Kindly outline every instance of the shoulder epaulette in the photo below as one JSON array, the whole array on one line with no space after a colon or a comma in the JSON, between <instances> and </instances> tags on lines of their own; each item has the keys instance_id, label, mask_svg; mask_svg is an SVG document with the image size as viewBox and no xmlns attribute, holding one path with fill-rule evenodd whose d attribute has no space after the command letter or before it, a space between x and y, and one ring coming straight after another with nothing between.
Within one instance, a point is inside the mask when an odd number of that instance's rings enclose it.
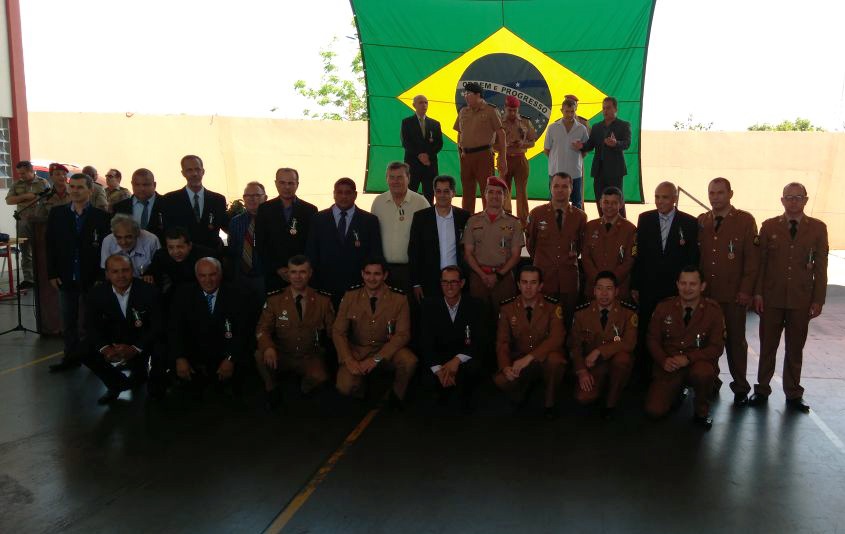
<instances>
[{"instance_id":1,"label":"shoulder epaulette","mask_svg":"<svg viewBox=\"0 0 845 534\"><path fill-rule=\"evenodd\" d=\"M392 292L400 294L405 295L405 291L399 288L388 286L388 287Z\"/></svg>"},{"instance_id":2,"label":"shoulder epaulette","mask_svg":"<svg viewBox=\"0 0 845 534\"><path fill-rule=\"evenodd\" d=\"M485 101L485 104L496 109L498 109L496 105L492 103L488 102Z\"/></svg>"},{"instance_id":3,"label":"shoulder epaulette","mask_svg":"<svg viewBox=\"0 0 845 534\"><path fill-rule=\"evenodd\" d=\"M333 296L330 292L322 290L315 290L316 292L317 293L327 297L330 298Z\"/></svg>"},{"instance_id":4,"label":"shoulder epaulette","mask_svg":"<svg viewBox=\"0 0 845 534\"><path fill-rule=\"evenodd\" d=\"M638 311L638 306L634 303L622 300L620 300L619 303L622 307L629 309L633 311Z\"/></svg>"},{"instance_id":5,"label":"shoulder epaulette","mask_svg":"<svg viewBox=\"0 0 845 534\"><path fill-rule=\"evenodd\" d=\"M275 290L269 291L266 293L266 297L269 297L280 294L285 290L282 289L279 289Z\"/></svg>"},{"instance_id":6,"label":"shoulder epaulette","mask_svg":"<svg viewBox=\"0 0 845 534\"><path fill-rule=\"evenodd\" d=\"M347 290L347 291L351 291L359 289L365 286L362 285L364 284L355 284L357 285L350 286Z\"/></svg>"},{"instance_id":7,"label":"shoulder epaulette","mask_svg":"<svg viewBox=\"0 0 845 534\"><path fill-rule=\"evenodd\" d=\"M560 299L546 295L543 295L543 297L546 301L554 304L558 304Z\"/></svg>"},{"instance_id":8,"label":"shoulder epaulette","mask_svg":"<svg viewBox=\"0 0 845 534\"><path fill-rule=\"evenodd\" d=\"M516 300L518 296L519 295L517 295L501 301L500 304L500 305L504 305L512 302Z\"/></svg>"},{"instance_id":9,"label":"shoulder epaulette","mask_svg":"<svg viewBox=\"0 0 845 534\"><path fill-rule=\"evenodd\" d=\"M512 213L504 212L504 215L507 217L514 219L518 219L518 217L511 214Z\"/></svg>"},{"instance_id":10,"label":"shoulder epaulette","mask_svg":"<svg viewBox=\"0 0 845 534\"><path fill-rule=\"evenodd\" d=\"M592 303L592 301L588 301L580 305L576 306L575 311L586 309L590 307Z\"/></svg>"},{"instance_id":11,"label":"shoulder epaulette","mask_svg":"<svg viewBox=\"0 0 845 534\"><path fill-rule=\"evenodd\" d=\"M530 117L520 114L520 117L529 121L530 121Z\"/></svg>"}]
</instances>

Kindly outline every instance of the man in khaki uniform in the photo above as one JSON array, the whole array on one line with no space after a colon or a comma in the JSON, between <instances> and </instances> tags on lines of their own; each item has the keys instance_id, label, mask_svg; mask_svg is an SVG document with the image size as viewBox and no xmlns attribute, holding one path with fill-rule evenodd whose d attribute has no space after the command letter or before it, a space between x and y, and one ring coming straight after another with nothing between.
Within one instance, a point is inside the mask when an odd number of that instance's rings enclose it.
<instances>
[{"instance_id":1,"label":"man in khaki uniform","mask_svg":"<svg viewBox=\"0 0 845 534\"><path fill-rule=\"evenodd\" d=\"M765 404L771 391L770 382L775 370L776 355L782 333L785 329L785 356L783 376L783 385L788 407L807 413L810 407L803 399L804 388L800 385L803 351L808 331L809 321L821 314L826 295L828 257L829 247L826 225L820 220L808 216L803 212L808 199L806 188L801 183L790 183L784 189L781 201L785 210L784 214L764 221L760 233L760 268L755 287L754 308L760 316L760 361L758 371L758 382L754 388L755 392L749 400L752 405Z\"/></svg>"},{"instance_id":2,"label":"man in khaki uniform","mask_svg":"<svg viewBox=\"0 0 845 534\"><path fill-rule=\"evenodd\" d=\"M611 271L615 276L620 299L627 300L630 295L630 278L635 259L637 229L634 224L619 215L619 210L623 203L623 193L617 188L612 186L605 189L600 199L603 215L586 223L582 256L582 264L586 281L584 295L589 296L593 295L594 283L599 272Z\"/></svg>"},{"instance_id":3,"label":"man in khaki uniform","mask_svg":"<svg viewBox=\"0 0 845 534\"><path fill-rule=\"evenodd\" d=\"M343 395L363 396L362 386L366 377L377 368L395 373L390 402L394 408L401 410L409 382L417 366L417 357L407 347L410 340L410 320L408 299L401 291L388 287L385 283L388 273L386 265L382 259L365 260L362 272L363 286L355 287L346 292L340 304L332 335L340 365L337 375L337 389Z\"/></svg>"},{"instance_id":4,"label":"man in khaki uniform","mask_svg":"<svg viewBox=\"0 0 845 534\"><path fill-rule=\"evenodd\" d=\"M505 101L505 113L502 123L507 143L507 171L502 173L501 176L509 187L513 181L516 187L517 203L517 214L524 227L526 223L529 210L527 195L527 185L530 171L526 151L534 146L537 137L536 132L530 120L526 117L519 114L520 101L516 96L508 95ZM504 206L505 210L512 213L511 206L511 198L509 194L505 200Z\"/></svg>"},{"instance_id":5,"label":"man in khaki uniform","mask_svg":"<svg viewBox=\"0 0 845 534\"><path fill-rule=\"evenodd\" d=\"M723 313L718 303L703 296L706 285L701 272L697 266L687 266L682 269L678 277L677 284L679 295L665 299L658 304L650 321L647 338L648 348L654 361L652 382L648 391L645 408L648 415L655 418L665 415L671 408L686 384L690 384L695 391L693 423L708 429L713 425L709 414L710 398L717 372L718 359L724 349L725 330Z\"/></svg>"},{"instance_id":6,"label":"man in khaki uniform","mask_svg":"<svg viewBox=\"0 0 845 534\"><path fill-rule=\"evenodd\" d=\"M70 204L71 201L67 186L69 170L64 165L57 163L51 163L49 167L49 174L52 187L52 193L48 195L43 204L46 211L44 218L46 220L47 215L53 207Z\"/></svg>"},{"instance_id":7,"label":"man in khaki uniform","mask_svg":"<svg viewBox=\"0 0 845 534\"><path fill-rule=\"evenodd\" d=\"M42 219L46 216L46 211L43 205L34 205L50 188L49 183L36 175L31 162L27 161L21 161L15 166L18 178L9 189L6 196L6 204L15 206L20 215L16 230L18 238L27 239L18 244L21 251L21 279L18 286L21 290L33 287L35 279L30 239L32 239L34 230L32 224L35 220Z\"/></svg>"},{"instance_id":8,"label":"man in khaki uniform","mask_svg":"<svg viewBox=\"0 0 845 534\"><path fill-rule=\"evenodd\" d=\"M114 213L114 205L123 200L131 196L131 192L120 185L122 177L122 175L118 169L110 169L105 175L107 183L107 186L105 190L108 208L109 213Z\"/></svg>"},{"instance_id":9,"label":"man in khaki uniform","mask_svg":"<svg viewBox=\"0 0 845 534\"><path fill-rule=\"evenodd\" d=\"M290 285L286 288L268 296L256 327L257 347L255 357L257 368L264 381L268 405L272 410L280 403L281 397L277 392L275 376L276 371L292 370L302 377L301 392L307 394L328 380L324 359L327 337L331 333L335 318L330 296L312 289L308 284L312 275L311 265L305 255L297 255L290 258L287 266Z\"/></svg>"},{"instance_id":10,"label":"man in khaki uniform","mask_svg":"<svg viewBox=\"0 0 845 534\"><path fill-rule=\"evenodd\" d=\"M638 334L638 318L633 305L618 300L617 279L612 271L601 271L591 283L594 288L594 300L579 307L575 314L573 326L568 341L569 354L575 368L577 379L574 395L577 402L584 404L592 403L604 394L603 418L611 419L622 391L630 377Z\"/></svg>"},{"instance_id":11,"label":"man in khaki uniform","mask_svg":"<svg viewBox=\"0 0 845 534\"><path fill-rule=\"evenodd\" d=\"M458 133L458 141L462 190L462 208L474 214L476 190L483 187L487 177L494 174L493 147L494 143L498 154L498 167L501 175L507 174L507 159L506 136L496 107L485 102L482 97L483 90L477 82L466 83L464 95L467 105L461 109L453 127Z\"/></svg>"},{"instance_id":12,"label":"man in khaki uniform","mask_svg":"<svg viewBox=\"0 0 845 534\"><path fill-rule=\"evenodd\" d=\"M527 247L534 264L544 271L543 293L560 300L565 313L566 326L570 327L579 292L579 282L578 257L581 251L586 223L586 213L571 205L569 199L572 189L572 179L568 174L561 172L554 175L551 182L551 202L535 207L530 213L527 231Z\"/></svg>"},{"instance_id":13,"label":"man in khaki uniform","mask_svg":"<svg viewBox=\"0 0 845 534\"><path fill-rule=\"evenodd\" d=\"M103 210L108 212L108 201L105 189L101 184L97 182L98 171L95 167L88 165L83 168L82 173L92 177L92 189L90 201L93 207Z\"/></svg>"},{"instance_id":14,"label":"man in khaki uniform","mask_svg":"<svg viewBox=\"0 0 845 534\"><path fill-rule=\"evenodd\" d=\"M519 273L519 295L503 302L499 313L496 348L498 371L493 378L496 386L507 393L513 402L522 402L531 388L541 379L545 385L545 416L554 419L557 388L564 374L566 362L563 351L565 332L562 310L555 299L542 294L543 272L535 266L526 266Z\"/></svg>"},{"instance_id":15,"label":"man in khaki uniform","mask_svg":"<svg viewBox=\"0 0 845 534\"><path fill-rule=\"evenodd\" d=\"M465 260L470 269L470 295L479 299L495 312L500 302L514 295L514 282L512 270L519 261L524 241L524 237L519 219L508 214L502 208L503 199L508 191L506 184L498 177L492 176L488 178L484 194L488 202L485 210L470 217L464 230L462 241L465 253Z\"/></svg>"},{"instance_id":16,"label":"man in khaki uniform","mask_svg":"<svg viewBox=\"0 0 845 534\"><path fill-rule=\"evenodd\" d=\"M747 310L750 305L759 266L759 245L756 222L751 214L733 207L731 201L733 194L730 183L727 179L719 177L712 180L708 187L708 195L712 210L698 216L699 231L700 263L707 286L704 294L718 302L725 316L727 337L725 346L729 369L733 380L730 386L734 394L734 405L746 406L750 389L746 376L747 363L746 320ZM721 387L721 381L717 375L715 391Z\"/></svg>"}]
</instances>

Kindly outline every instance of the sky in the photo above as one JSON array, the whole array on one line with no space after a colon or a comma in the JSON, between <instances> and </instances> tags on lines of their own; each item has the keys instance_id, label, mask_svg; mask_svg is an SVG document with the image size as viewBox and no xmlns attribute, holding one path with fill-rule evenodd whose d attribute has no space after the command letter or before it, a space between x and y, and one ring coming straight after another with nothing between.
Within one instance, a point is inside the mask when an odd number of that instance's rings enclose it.
<instances>
[{"instance_id":1,"label":"sky","mask_svg":"<svg viewBox=\"0 0 845 534\"><path fill-rule=\"evenodd\" d=\"M313 106L292 89L297 78L316 86L322 72L318 52L336 38L334 48L345 66L355 53L349 0L238 0L146 0L138 3L109 0L21 0L28 106L31 111L102 112L246 116L251 117L302 118L302 109ZM712 130L743 131L751 124L803 117L828 130L845 131L845 47L840 26L845 17L845 2L838 0L657 0L648 51L642 129L671 130L675 121L685 121L691 113L694 122L712 123Z\"/></svg>"}]
</instances>

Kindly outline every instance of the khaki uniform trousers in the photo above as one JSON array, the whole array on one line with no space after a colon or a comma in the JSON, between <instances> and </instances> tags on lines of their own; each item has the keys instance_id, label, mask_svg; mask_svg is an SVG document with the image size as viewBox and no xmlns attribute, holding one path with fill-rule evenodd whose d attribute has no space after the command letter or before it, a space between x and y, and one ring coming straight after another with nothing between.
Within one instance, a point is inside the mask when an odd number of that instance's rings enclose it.
<instances>
[{"instance_id":1,"label":"khaki uniform trousers","mask_svg":"<svg viewBox=\"0 0 845 534\"><path fill-rule=\"evenodd\" d=\"M372 372L394 372L393 391L399 399L404 399L407 391L408 385L415 371L418 359L409 348L401 348L391 358L382 360ZM341 364L337 374L337 388L340 394L347 396L364 397L363 386L367 376L353 375L346 366Z\"/></svg>"},{"instance_id":2,"label":"khaki uniform trousers","mask_svg":"<svg viewBox=\"0 0 845 534\"><path fill-rule=\"evenodd\" d=\"M516 191L516 199L517 215L525 229L529 212L529 207L527 197L527 187L529 175L529 164L524 154L515 155L507 157L507 172L503 176L504 181L508 184L511 191L514 191L511 186L512 180L515 185ZM509 194L505 196L505 201L503 206L506 212L513 213L511 195Z\"/></svg>"},{"instance_id":3,"label":"khaki uniform trousers","mask_svg":"<svg viewBox=\"0 0 845 534\"><path fill-rule=\"evenodd\" d=\"M545 394L544 407L552 407L556 404L557 389L562 380L566 366L566 361L562 353L550 352L543 362L534 361L527 367L522 370L519 377L513 381L508 381L503 372L499 370L494 377L494 383L498 388L506 393L513 402L521 402L533 385L542 379L545 387Z\"/></svg>"},{"instance_id":4,"label":"khaki uniform trousers","mask_svg":"<svg viewBox=\"0 0 845 534\"><path fill-rule=\"evenodd\" d=\"M306 357L286 355L276 347L276 351L279 356L276 371L272 370L265 365L262 350L255 350L255 358L257 369L265 384L265 390L270 391L276 387L276 375L281 372L293 372L302 377L300 388L303 394L307 394L315 388L328 380L328 376L322 355L311 355Z\"/></svg>"},{"instance_id":5,"label":"khaki uniform trousers","mask_svg":"<svg viewBox=\"0 0 845 534\"><path fill-rule=\"evenodd\" d=\"M766 395L771 394L770 382L775 372L777 350L780 343L781 334L785 331L785 352L783 372L783 389L787 399L795 399L803 396L804 390L800 383L804 347L808 332L809 320L808 309L785 309L768 306L760 318L759 334L761 347L757 383L754 387L755 393Z\"/></svg>"},{"instance_id":6,"label":"khaki uniform trousers","mask_svg":"<svg viewBox=\"0 0 845 534\"><path fill-rule=\"evenodd\" d=\"M703 361L693 362L688 366L671 373L667 372L655 363L653 370L653 379L647 394L645 410L648 415L654 417L660 417L668 413L684 386L691 385L694 391L694 412L696 416L707 416L709 412L709 398L712 393L716 375L715 367L711 362Z\"/></svg>"},{"instance_id":7,"label":"khaki uniform trousers","mask_svg":"<svg viewBox=\"0 0 845 534\"><path fill-rule=\"evenodd\" d=\"M624 352L616 353L610 360L599 359L593 368L586 370L593 376L594 384L592 391L582 391L576 378L574 396L577 403L584 404L589 404L599 399L606 391L605 406L612 408L616 406L622 391L627 383L630 376L633 363L631 355Z\"/></svg>"},{"instance_id":8,"label":"khaki uniform trousers","mask_svg":"<svg viewBox=\"0 0 845 534\"><path fill-rule=\"evenodd\" d=\"M466 154L460 158L460 170L462 190L462 208L466 210L471 214L475 214L475 204L477 191L479 188L482 195L482 205L486 204L483 195L486 179L494 174L494 154L489 150Z\"/></svg>"}]
</instances>

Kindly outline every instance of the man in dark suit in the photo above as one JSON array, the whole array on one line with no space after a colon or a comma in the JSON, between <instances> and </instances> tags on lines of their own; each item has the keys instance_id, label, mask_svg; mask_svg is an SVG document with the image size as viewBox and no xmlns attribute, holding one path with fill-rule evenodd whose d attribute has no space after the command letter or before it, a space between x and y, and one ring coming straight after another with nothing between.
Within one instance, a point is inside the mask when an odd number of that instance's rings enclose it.
<instances>
[{"instance_id":1,"label":"man in dark suit","mask_svg":"<svg viewBox=\"0 0 845 534\"><path fill-rule=\"evenodd\" d=\"M473 389L478 381L482 364L481 348L483 344L482 321L482 304L469 295L462 295L465 279L460 268L450 265L441 270L440 279L443 295L430 296L423 301L422 322L422 333L420 341L420 357L423 363L421 375L423 384L428 388L437 391L438 401L446 401L453 391L458 391L464 408L469 408Z\"/></svg>"},{"instance_id":2,"label":"man in dark suit","mask_svg":"<svg viewBox=\"0 0 845 534\"><path fill-rule=\"evenodd\" d=\"M107 392L98 400L98 404L108 404L116 400L121 392L143 382L147 376L148 362L157 375L150 377L150 393L157 395L161 394L163 371L160 364L162 327L159 298L155 287L133 277L132 264L125 255L115 254L106 259L106 278L109 283L94 286L87 296L86 318L89 329L90 349L81 360L107 386ZM131 372L128 378L113 363L123 362Z\"/></svg>"},{"instance_id":3,"label":"man in dark suit","mask_svg":"<svg viewBox=\"0 0 845 534\"><path fill-rule=\"evenodd\" d=\"M85 337L85 323L79 320L87 291L98 281L102 279L102 270L100 266L101 242L110 232L109 215L104 211L93 207L89 202L92 192L92 179L84 174L74 174L70 179L67 187L71 200L70 204L53 208L49 213L46 232L47 270L50 284L59 291L65 354L60 362L50 366L50 372L59 372L80 366L79 359L86 349L81 342Z\"/></svg>"},{"instance_id":4,"label":"man in dark suit","mask_svg":"<svg viewBox=\"0 0 845 534\"><path fill-rule=\"evenodd\" d=\"M165 228L180 226L187 228L194 242L204 245L219 251L222 247L222 242L219 236L220 228L228 232L228 225L227 204L224 196L204 188L202 181L204 174L203 162L200 157L193 155L185 155L181 161L182 174L187 182L186 187L168 193L163 197Z\"/></svg>"},{"instance_id":5,"label":"man in dark suit","mask_svg":"<svg viewBox=\"0 0 845 534\"><path fill-rule=\"evenodd\" d=\"M276 291L288 285L287 275L288 261L291 257L305 253L306 245L312 218L318 211L315 206L297 197L296 193L299 183L298 170L291 168L281 168L276 171L275 183L279 196L259 206L256 218L256 246L262 257L267 292Z\"/></svg>"},{"instance_id":6,"label":"man in dark suit","mask_svg":"<svg viewBox=\"0 0 845 534\"><path fill-rule=\"evenodd\" d=\"M617 118L618 102L616 98L608 96L603 100L602 109L604 120L592 126L589 138L585 144L575 140L573 147L585 154L595 149L591 170L591 175L594 181L594 192L598 210L601 217L602 209L599 201L602 193L607 187L614 186L624 191L623 179L627 172L624 153L630 146L632 136L630 123ZM619 212L625 217L624 204Z\"/></svg>"},{"instance_id":7,"label":"man in dark suit","mask_svg":"<svg viewBox=\"0 0 845 534\"><path fill-rule=\"evenodd\" d=\"M433 207L416 212L413 217L408 248L411 282L415 298L419 301L424 297L436 297L441 295L440 273L442 268L450 265L463 266L463 247L461 243L463 231L471 214L463 209L452 206L456 184L455 179L447 174L434 178L434 187L435 203Z\"/></svg>"},{"instance_id":8,"label":"man in dark suit","mask_svg":"<svg viewBox=\"0 0 845 534\"><path fill-rule=\"evenodd\" d=\"M402 145L405 150L404 160L410 167L410 181L409 188L417 193L421 182L424 196L431 204L433 197L433 180L438 174L437 156L443 145L441 126L439 122L426 116L428 101L424 95L416 95L413 100L415 114L402 120L400 133Z\"/></svg>"},{"instance_id":9,"label":"man in dark suit","mask_svg":"<svg viewBox=\"0 0 845 534\"><path fill-rule=\"evenodd\" d=\"M320 211L314 218L308 236L306 254L311 262L315 273L313 284L315 288L331 293L333 303L337 309L346 289L362 283L361 273L367 257L381 257L382 249L379 222L374 215L357 207L355 203L357 196L356 185L351 178L341 178L334 185L333 195L335 203L331 208Z\"/></svg>"},{"instance_id":10,"label":"man in dark suit","mask_svg":"<svg viewBox=\"0 0 845 534\"><path fill-rule=\"evenodd\" d=\"M254 332L249 331L253 325L244 325L244 307L238 292L230 286L222 285L223 274L221 264L216 258L201 258L195 265L197 283L180 287L173 300L168 329L169 356L177 376L185 386L190 382L200 393L207 383L237 384L232 380L237 368L244 363L247 337L253 338Z\"/></svg>"},{"instance_id":11,"label":"man in dark suit","mask_svg":"<svg viewBox=\"0 0 845 534\"><path fill-rule=\"evenodd\" d=\"M163 199L156 193L156 182L153 174L149 169L141 168L133 172L131 182L133 195L129 198L117 202L113 207L113 214L126 214L132 216L139 224L142 230L147 230L158 237L161 245L165 245L164 230Z\"/></svg>"},{"instance_id":12,"label":"man in dark suit","mask_svg":"<svg viewBox=\"0 0 845 534\"><path fill-rule=\"evenodd\" d=\"M656 306L660 301L668 297L677 295L676 281L681 270L688 265L698 265L699 260L698 239L698 224L696 218L677 209L678 191L675 185L669 182L663 182L655 189L655 204L657 209L644 212L639 216L637 227L636 257L632 273L632 295L639 305L639 329L640 351L636 366L638 376L649 378L651 361L647 354L646 337L650 320Z\"/></svg>"},{"instance_id":13,"label":"man in dark suit","mask_svg":"<svg viewBox=\"0 0 845 534\"><path fill-rule=\"evenodd\" d=\"M219 259L216 251L205 246L193 243L186 229L176 226L168 229L165 235L165 248L157 250L150 265L144 273L144 279L158 288L163 298L163 308L165 312L169 309L169 302L176 289L182 285L194 283L196 280L194 266L199 259L206 257L215 257Z\"/></svg>"}]
</instances>

